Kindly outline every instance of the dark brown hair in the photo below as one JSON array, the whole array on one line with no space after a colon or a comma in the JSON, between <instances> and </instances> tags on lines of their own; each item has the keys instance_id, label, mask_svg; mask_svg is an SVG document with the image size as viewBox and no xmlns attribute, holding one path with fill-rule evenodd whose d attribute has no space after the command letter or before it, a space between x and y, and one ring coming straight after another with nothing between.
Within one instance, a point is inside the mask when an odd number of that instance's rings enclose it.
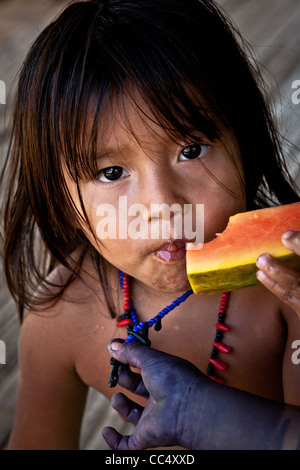
<instances>
[{"instance_id":1,"label":"dark brown hair","mask_svg":"<svg viewBox=\"0 0 300 470\"><path fill-rule=\"evenodd\" d=\"M63 174L64 164L76 183L80 194L80 179L84 176L92 177L95 173L96 144L99 124L113 97L120 99L126 95L134 102L134 95L130 95L131 85L139 91L158 123L175 138L190 137L200 130L211 140L219 139L222 126L230 126L236 136L242 157L245 176L245 191L248 209L297 201L299 197L285 169L280 142L267 105L259 88L260 76L254 62L250 63L241 45L248 48L221 10L210 0L91 0L72 3L41 33L32 46L21 69L13 119L12 139L2 179L7 181L4 205L4 235L3 244L4 266L8 285L19 306L20 315L31 304L32 294L57 264L61 263L70 270L69 284L79 273L84 256L89 252L95 260L101 283L106 286L105 261L91 245L79 225L88 221L78 213L68 191ZM76 264L70 263L71 256L75 249L79 254ZM86 138L88 121L93 118L87 146ZM54 297L58 298L67 286L63 284ZM104 289L110 306L109 289ZM202 106L204 100L210 112Z\"/></svg>"}]
</instances>

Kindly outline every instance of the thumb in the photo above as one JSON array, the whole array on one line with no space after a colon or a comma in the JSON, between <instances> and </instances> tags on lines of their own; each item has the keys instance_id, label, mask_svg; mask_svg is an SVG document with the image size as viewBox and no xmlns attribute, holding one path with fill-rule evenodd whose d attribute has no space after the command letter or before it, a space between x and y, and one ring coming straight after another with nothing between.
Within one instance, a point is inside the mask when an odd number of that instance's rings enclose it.
<instances>
[{"instance_id":1,"label":"thumb","mask_svg":"<svg viewBox=\"0 0 300 470\"><path fill-rule=\"evenodd\" d=\"M154 350L137 342L124 344L123 340L117 339L113 339L108 346L109 351L112 356L119 361L125 364L130 364L135 367L142 369L145 365L147 361L150 357L150 355L153 360L153 355L155 356L158 352Z\"/></svg>"}]
</instances>

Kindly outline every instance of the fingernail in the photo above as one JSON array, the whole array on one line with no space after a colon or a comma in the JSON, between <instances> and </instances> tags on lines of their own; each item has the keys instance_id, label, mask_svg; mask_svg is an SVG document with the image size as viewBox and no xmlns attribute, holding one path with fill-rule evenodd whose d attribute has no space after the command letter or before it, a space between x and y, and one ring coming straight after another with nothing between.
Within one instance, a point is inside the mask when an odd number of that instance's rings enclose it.
<instances>
[{"instance_id":1,"label":"fingernail","mask_svg":"<svg viewBox=\"0 0 300 470\"><path fill-rule=\"evenodd\" d=\"M116 338L118 339L113 339L109 342L108 347L111 352L118 352L119 350L122 346L124 342L124 340L122 339L120 339Z\"/></svg>"},{"instance_id":2,"label":"fingernail","mask_svg":"<svg viewBox=\"0 0 300 470\"><path fill-rule=\"evenodd\" d=\"M268 264L268 256L266 255L262 255L258 257L256 263L258 267L266 267Z\"/></svg>"},{"instance_id":3,"label":"fingernail","mask_svg":"<svg viewBox=\"0 0 300 470\"><path fill-rule=\"evenodd\" d=\"M263 281L267 278L266 274L262 271L258 270L260 271L257 271L256 275L258 280Z\"/></svg>"},{"instance_id":4,"label":"fingernail","mask_svg":"<svg viewBox=\"0 0 300 470\"><path fill-rule=\"evenodd\" d=\"M287 231L282 237L284 240L288 240L289 239L294 235L295 231L289 230L291 231Z\"/></svg>"}]
</instances>

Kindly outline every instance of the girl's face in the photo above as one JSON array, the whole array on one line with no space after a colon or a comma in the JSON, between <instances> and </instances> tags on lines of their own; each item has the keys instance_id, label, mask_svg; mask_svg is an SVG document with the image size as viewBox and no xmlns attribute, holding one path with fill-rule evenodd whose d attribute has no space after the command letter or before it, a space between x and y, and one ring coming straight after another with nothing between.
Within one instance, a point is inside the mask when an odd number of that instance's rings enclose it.
<instances>
[{"instance_id":1,"label":"girl's face","mask_svg":"<svg viewBox=\"0 0 300 470\"><path fill-rule=\"evenodd\" d=\"M118 110L109 117L101 128L99 134L97 167L98 171L93 180L81 180L80 190L87 215L96 238L84 225L82 227L93 246L113 265L127 273L152 289L163 292L181 292L190 288L186 273L185 242L196 240L186 236L186 229L182 226L181 234L176 223L176 216L184 220L184 207L193 207L194 217L197 204L204 204L204 242L212 240L215 234L224 230L231 215L246 210L246 206L241 179L242 167L236 142L230 131L223 131L222 142L211 143L200 132L197 141L174 143L163 129L152 120L138 113L128 101L125 114L128 122L124 124L124 116ZM67 185L78 211L82 213L76 186L72 179L66 174ZM167 237L161 232L164 219L171 232ZM173 213L168 210L173 204L182 209L181 213ZM197 224L201 222L193 217L193 230L198 229ZM141 229L145 235L141 239ZM165 210L161 211L163 203Z\"/></svg>"}]
</instances>

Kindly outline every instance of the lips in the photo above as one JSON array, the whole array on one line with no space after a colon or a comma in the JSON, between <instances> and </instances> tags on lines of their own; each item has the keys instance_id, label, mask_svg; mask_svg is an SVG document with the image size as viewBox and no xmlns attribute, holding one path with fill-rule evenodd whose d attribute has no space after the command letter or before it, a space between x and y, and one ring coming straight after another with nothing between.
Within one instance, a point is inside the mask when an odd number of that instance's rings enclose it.
<instances>
[{"instance_id":1,"label":"lips","mask_svg":"<svg viewBox=\"0 0 300 470\"><path fill-rule=\"evenodd\" d=\"M164 261L169 262L177 261L181 260L185 258L186 250L186 241L184 240L170 240L170 241L161 245L156 249L154 253L161 259Z\"/></svg>"}]
</instances>

